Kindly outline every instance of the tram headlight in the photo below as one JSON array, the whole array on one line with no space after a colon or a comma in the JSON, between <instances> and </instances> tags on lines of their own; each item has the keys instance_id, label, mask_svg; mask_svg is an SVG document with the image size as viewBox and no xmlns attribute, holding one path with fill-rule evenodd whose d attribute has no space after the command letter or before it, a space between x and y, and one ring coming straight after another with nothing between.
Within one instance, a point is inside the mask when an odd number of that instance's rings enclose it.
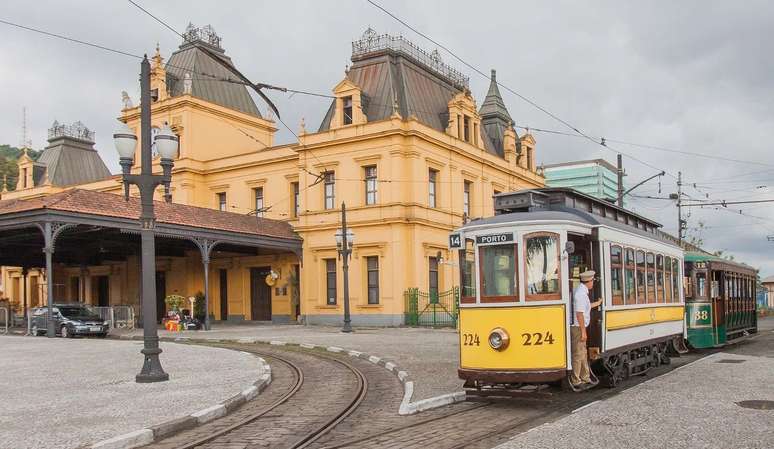
<instances>
[{"instance_id":1,"label":"tram headlight","mask_svg":"<svg viewBox=\"0 0 774 449\"><path fill-rule=\"evenodd\" d=\"M492 330L489 335L488 339L490 347L498 351L503 351L508 347L509 341L509 336L507 332L503 329L498 327Z\"/></svg>"}]
</instances>

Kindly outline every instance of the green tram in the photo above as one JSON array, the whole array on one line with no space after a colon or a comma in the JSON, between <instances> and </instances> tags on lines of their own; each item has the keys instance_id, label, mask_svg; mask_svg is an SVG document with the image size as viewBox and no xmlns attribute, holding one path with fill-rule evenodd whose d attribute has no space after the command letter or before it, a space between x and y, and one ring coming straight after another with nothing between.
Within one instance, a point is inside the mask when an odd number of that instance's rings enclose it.
<instances>
[{"instance_id":1,"label":"green tram","mask_svg":"<svg viewBox=\"0 0 774 449\"><path fill-rule=\"evenodd\" d=\"M694 348L706 348L722 346L736 339L745 337L757 331L757 323L755 291L757 271L749 266L700 252L686 251L684 259L685 267L685 295L687 338L689 344Z\"/></svg>"}]
</instances>

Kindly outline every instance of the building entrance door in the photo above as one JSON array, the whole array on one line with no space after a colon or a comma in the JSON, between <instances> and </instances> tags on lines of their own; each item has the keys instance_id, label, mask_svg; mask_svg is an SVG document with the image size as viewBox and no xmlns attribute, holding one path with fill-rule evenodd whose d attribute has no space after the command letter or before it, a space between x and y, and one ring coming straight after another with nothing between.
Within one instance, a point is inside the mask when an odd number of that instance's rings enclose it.
<instances>
[{"instance_id":1,"label":"building entrance door","mask_svg":"<svg viewBox=\"0 0 774 449\"><path fill-rule=\"evenodd\" d=\"M270 267L254 267L250 269L250 285L251 307L251 320L262 321L270 321L272 313L271 310L271 287L266 284L265 279L271 271Z\"/></svg>"},{"instance_id":2,"label":"building entrance door","mask_svg":"<svg viewBox=\"0 0 774 449\"><path fill-rule=\"evenodd\" d=\"M165 302L166 294L166 280L164 271L156 271L156 295L157 317L157 322L161 323L162 318L166 315L166 306Z\"/></svg>"},{"instance_id":3,"label":"building entrance door","mask_svg":"<svg viewBox=\"0 0 774 449\"><path fill-rule=\"evenodd\" d=\"M228 320L228 306L227 269L220 269L219 272L220 313L220 320Z\"/></svg>"},{"instance_id":4,"label":"building entrance door","mask_svg":"<svg viewBox=\"0 0 774 449\"><path fill-rule=\"evenodd\" d=\"M96 293L97 305L101 307L109 307L109 276L97 276L96 281Z\"/></svg>"}]
</instances>

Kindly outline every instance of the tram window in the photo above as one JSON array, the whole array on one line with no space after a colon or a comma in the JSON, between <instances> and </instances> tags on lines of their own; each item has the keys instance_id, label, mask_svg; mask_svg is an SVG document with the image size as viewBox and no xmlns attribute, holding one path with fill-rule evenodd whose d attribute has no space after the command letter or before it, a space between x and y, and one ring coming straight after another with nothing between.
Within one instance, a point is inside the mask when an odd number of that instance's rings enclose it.
<instances>
[{"instance_id":1,"label":"tram window","mask_svg":"<svg viewBox=\"0 0 774 449\"><path fill-rule=\"evenodd\" d=\"M661 303L665 302L664 297L664 284L663 261L663 256L659 254L660 255L656 255L656 302Z\"/></svg>"},{"instance_id":2,"label":"tram window","mask_svg":"<svg viewBox=\"0 0 774 449\"><path fill-rule=\"evenodd\" d=\"M637 303L639 304L646 303L645 276L645 255L644 251L636 251L636 261L637 269L636 274L637 296Z\"/></svg>"},{"instance_id":3,"label":"tram window","mask_svg":"<svg viewBox=\"0 0 774 449\"><path fill-rule=\"evenodd\" d=\"M474 272L475 266L473 240L469 239L466 239L464 249L460 250L461 270L461 283L462 287L461 298L461 303L474 303L476 295L475 280Z\"/></svg>"},{"instance_id":4,"label":"tram window","mask_svg":"<svg viewBox=\"0 0 774 449\"><path fill-rule=\"evenodd\" d=\"M504 302L517 301L516 295L517 287L515 245L509 244L507 245L501 245L485 246L479 247L479 257L481 266L480 270L481 278L481 297L482 302Z\"/></svg>"},{"instance_id":5,"label":"tram window","mask_svg":"<svg viewBox=\"0 0 774 449\"><path fill-rule=\"evenodd\" d=\"M647 303L656 303L656 297L655 293L656 291L655 278L654 257L653 253L648 252L646 256L647 268Z\"/></svg>"},{"instance_id":6,"label":"tram window","mask_svg":"<svg viewBox=\"0 0 774 449\"><path fill-rule=\"evenodd\" d=\"M668 303L672 302L672 259L667 256L664 259L665 266L664 273L665 278L664 282L664 286L665 302Z\"/></svg>"},{"instance_id":7,"label":"tram window","mask_svg":"<svg viewBox=\"0 0 774 449\"><path fill-rule=\"evenodd\" d=\"M625 258L625 289L624 304L636 304L635 270L635 261L634 250L630 249L626 249Z\"/></svg>"},{"instance_id":8,"label":"tram window","mask_svg":"<svg viewBox=\"0 0 774 449\"><path fill-rule=\"evenodd\" d=\"M611 262L611 276L612 298L612 305L624 305L623 290L623 260L622 247L613 245L611 248L610 256Z\"/></svg>"},{"instance_id":9,"label":"tram window","mask_svg":"<svg viewBox=\"0 0 774 449\"><path fill-rule=\"evenodd\" d=\"M700 273L696 273L696 296L700 298L706 298L706 273L702 272Z\"/></svg>"},{"instance_id":10,"label":"tram window","mask_svg":"<svg viewBox=\"0 0 774 449\"><path fill-rule=\"evenodd\" d=\"M673 302L680 302L679 288L680 272L680 263L679 259L674 259L672 266L672 282L673 298Z\"/></svg>"},{"instance_id":11,"label":"tram window","mask_svg":"<svg viewBox=\"0 0 774 449\"><path fill-rule=\"evenodd\" d=\"M559 260L560 256L559 247L559 238L558 234L543 233L539 234L532 234L525 237L525 248L527 293L526 300L540 300L561 299L560 290Z\"/></svg>"}]
</instances>

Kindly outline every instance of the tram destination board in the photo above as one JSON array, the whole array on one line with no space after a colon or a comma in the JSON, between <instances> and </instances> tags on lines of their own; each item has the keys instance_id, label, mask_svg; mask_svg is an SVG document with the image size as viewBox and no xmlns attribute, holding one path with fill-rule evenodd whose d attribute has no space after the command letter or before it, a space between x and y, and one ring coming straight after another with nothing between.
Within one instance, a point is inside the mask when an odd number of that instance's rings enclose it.
<instances>
[{"instance_id":1,"label":"tram destination board","mask_svg":"<svg viewBox=\"0 0 774 449\"><path fill-rule=\"evenodd\" d=\"M489 244L498 243L513 242L513 233L497 233L499 234L480 235L476 237L476 244Z\"/></svg>"}]
</instances>

